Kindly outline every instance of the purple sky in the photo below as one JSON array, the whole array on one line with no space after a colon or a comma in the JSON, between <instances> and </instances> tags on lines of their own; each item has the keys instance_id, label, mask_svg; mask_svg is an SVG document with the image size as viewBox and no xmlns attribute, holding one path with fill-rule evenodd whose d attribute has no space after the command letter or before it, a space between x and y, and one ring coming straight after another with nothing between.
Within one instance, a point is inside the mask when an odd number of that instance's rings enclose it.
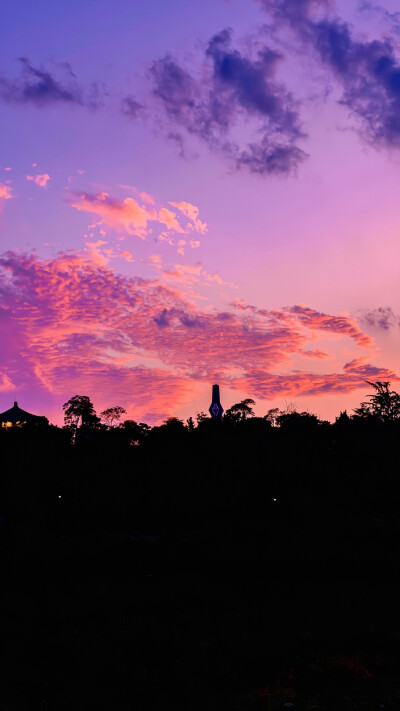
<instances>
[{"instance_id":1,"label":"purple sky","mask_svg":"<svg viewBox=\"0 0 400 711\"><path fill-rule=\"evenodd\" d=\"M0 262L1 314L0 411L17 399L22 407L62 424L62 403L75 394L89 395L98 411L117 404L125 407L130 417L153 424L171 415L186 417L209 407L212 382L219 382L225 409L244 397L254 397L258 414L290 403L331 420L341 410L355 408L370 389L365 380L390 380L398 390L400 330L399 248L400 98L400 15L394 2L331 2L327 0L180 0L137 2L130 0L39 0L32 4L26 0L4 7L0 32L0 109L3 127L0 160Z\"/></svg>"}]
</instances>

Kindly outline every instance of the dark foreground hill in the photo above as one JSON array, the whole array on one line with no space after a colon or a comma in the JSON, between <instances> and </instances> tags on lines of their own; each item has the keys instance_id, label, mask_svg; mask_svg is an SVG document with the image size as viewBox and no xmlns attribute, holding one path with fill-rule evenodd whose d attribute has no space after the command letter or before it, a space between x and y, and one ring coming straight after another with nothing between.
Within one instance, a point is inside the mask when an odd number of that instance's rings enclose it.
<instances>
[{"instance_id":1,"label":"dark foreground hill","mask_svg":"<svg viewBox=\"0 0 400 711\"><path fill-rule=\"evenodd\" d=\"M0 697L0 710L41 709L177 710L234 709L259 711L285 709L400 709L400 485L399 422L344 421L334 426L303 422L274 428L265 420L255 418L232 424L205 421L193 430L174 424L152 430L139 443L123 429L84 433L71 445L69 431L54 428L0 432L1 466L2 627L5 657Z\"/></svg>"}]
</instances>

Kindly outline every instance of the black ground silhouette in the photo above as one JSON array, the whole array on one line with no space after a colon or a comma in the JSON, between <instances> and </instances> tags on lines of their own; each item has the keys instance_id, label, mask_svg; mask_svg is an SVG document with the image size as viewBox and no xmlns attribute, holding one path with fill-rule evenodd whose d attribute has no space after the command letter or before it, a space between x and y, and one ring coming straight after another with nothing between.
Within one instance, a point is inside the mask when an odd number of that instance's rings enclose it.
<instances>
[{"instance_id":1,"label":"black ground silhouette","mask_svg":"<svg viewBox=\"0 0 400 711\"><path fill-rule=\"evenodd\" d=\"M115 711L163 709L323 710L400 708L400 565L399 561L400 423L398 416L364 410L353 417L342 414L332 426L307 413L269 413L268 418L257 418L240 406L216 421L201 416L187 425L173 418L156 429L128 421L117 427L101 427L97 418L77 429L24 427L0 431L3 464L1 480L2 624L5 653L0 711L27 709L111 709Z\"/></svg>"}]
</instances>

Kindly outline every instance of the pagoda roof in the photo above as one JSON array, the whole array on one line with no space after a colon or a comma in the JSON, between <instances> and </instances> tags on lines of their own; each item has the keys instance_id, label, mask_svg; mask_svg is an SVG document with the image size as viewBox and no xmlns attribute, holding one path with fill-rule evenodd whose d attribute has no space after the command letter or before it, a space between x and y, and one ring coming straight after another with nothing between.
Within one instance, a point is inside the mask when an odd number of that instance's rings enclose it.
<instances>
[{"instance_id":1,"label":"pagoda roof","mask_svg":"<svg viewBox=\"0 0 400 711\"><path fill-rule=\"evenodd\" d=\"M0 414L0 422L9 422L13 424L19 423L30 422L34 422L44 424L48 422L47 418L43 416L39 416L29 413L25 411L19 407L17 402L15 400L13 407L6 411Z\"/></svg>"}]
</instances>

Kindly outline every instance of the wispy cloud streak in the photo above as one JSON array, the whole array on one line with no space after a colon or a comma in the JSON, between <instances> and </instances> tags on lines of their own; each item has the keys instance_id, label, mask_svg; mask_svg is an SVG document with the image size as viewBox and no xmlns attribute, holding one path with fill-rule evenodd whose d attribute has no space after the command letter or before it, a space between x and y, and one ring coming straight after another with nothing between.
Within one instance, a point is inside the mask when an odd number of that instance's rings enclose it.
<instances>
[{"instance_id":1,"label":"wispy cloud streak","mask_svg":"<svg viewBox=\"0 0 400 711\"><path fill-rule=\"evenodd\" d=\"M38 106L43 106L55 103L83 104L83 94L69 65L64 64L64 72L67 76L63 79L56 78L50 71L35 67L28 58L20 58L21 70L19 77L15 79L0 78L0 95L6 102L22 104L32 103Z\"/></svg>"}]
</instances>

